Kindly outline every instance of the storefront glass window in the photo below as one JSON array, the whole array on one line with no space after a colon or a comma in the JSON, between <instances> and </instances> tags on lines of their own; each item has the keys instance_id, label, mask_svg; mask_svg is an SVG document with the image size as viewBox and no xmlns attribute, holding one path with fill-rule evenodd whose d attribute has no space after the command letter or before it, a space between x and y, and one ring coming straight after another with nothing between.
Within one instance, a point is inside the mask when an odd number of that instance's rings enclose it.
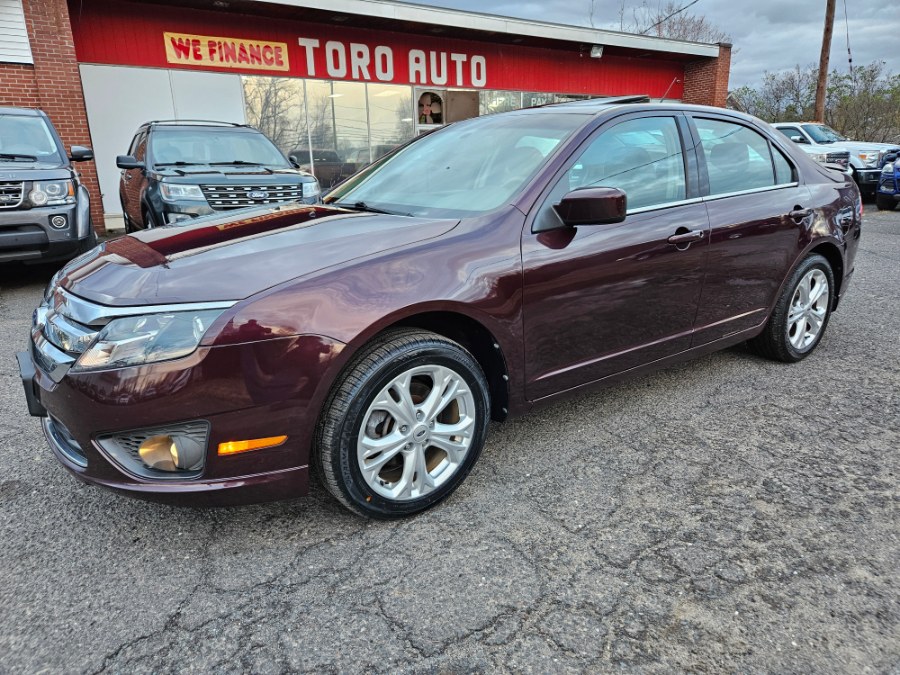
<instances>
[{"instance_id":1,"label":"storefront glass window","mask_svg":"<svg viewBox=\"0 0 900 675\"><path fill-rule=\"evenodd\" d=\"M303 80L291 78L244 76L242 80L248 122L259 129L268 136L285 155L300 153L302 155L308 146L307 135L304 84ZM298 157L299 164L307 164L309 160L308 155Z\"/></svg>"},{"instance_id":2,"label":"storefront glass window","mask_svg":"<svg viewBox=\"0 0 900 675\"><path fill-rule=\"evenodd\" d=\"M505 91L490 90L479 92L479 103L480 115L483 115L520 109L522 106L522 96L521 92L511 91Z\"/></svg>"},{"instance_id":3,"label":"storefront glass window","mask_svg":"<svg viewBox=\"0 0 900 675\"><path fill-rule=\"evenodd\" d=\"M412 138L416 132L413 115L412 88L405 86L374 84L367 84L370 135L371 161L376 160L397 146Z\"/></svg>"}]
</instances>

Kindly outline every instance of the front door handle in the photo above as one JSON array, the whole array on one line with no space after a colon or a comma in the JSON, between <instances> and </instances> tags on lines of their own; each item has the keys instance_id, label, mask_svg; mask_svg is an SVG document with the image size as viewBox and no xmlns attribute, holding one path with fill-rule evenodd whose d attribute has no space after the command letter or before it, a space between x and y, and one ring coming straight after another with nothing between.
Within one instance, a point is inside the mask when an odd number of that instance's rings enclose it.
<instances>
[{"instance_id":1,"label":"front door handle","mask_svg":"<svg viewBox=\"0 0 900 675\"><path fill-rule=\"evenodd\" d=\"M681 232L671 236L667 240L668 242L677 246L691 243L703 239L704 235L704 230L690 230L692 231Z\"/></svg>"}]
</instances>

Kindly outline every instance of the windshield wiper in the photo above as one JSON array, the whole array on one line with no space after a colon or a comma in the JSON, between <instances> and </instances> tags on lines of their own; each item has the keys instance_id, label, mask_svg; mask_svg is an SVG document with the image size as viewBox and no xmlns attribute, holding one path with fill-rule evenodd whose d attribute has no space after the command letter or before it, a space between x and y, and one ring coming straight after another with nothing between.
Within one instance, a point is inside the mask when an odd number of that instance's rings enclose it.
<instances>
[{"instance_id":1,"label":"windshield wiper","mask_svg":"<svg viewBox=\"0 0 900 675\"><path fill-rule=\"evenodd\" d=\"M335 206L348 209L390 215L398 215L409 216L411 214L387 210L369 205L363 201L359 201L354 203L338 202L332 202L328 204L331 206Z\"/></svg>"},{"instance_id":2,"label":"windshield wiper","mask_svg":"<svg viewBox=\"0 0 900 675\"><path fill-rule=\"evenodd\" d=\"M241 165L262 166L262 164L255 162L246 161L242 160L234 160L232 161L214 162L210 162L209 165L213 166Z\"/></svg>"},{"instance_id":3,"label":"windshield wiper","mask_svg":"<svg viewBox=\"0 0 900 675\"><path fill-rule=\"evenodd\" d=\"M24 154L14 153L0 153L0 159L10 160L14 161L18 160L29 161L37 161L37 156Z\"/></svg>"},{"instance_id":4,"label":"windshield wiper","mask_svg":"<svg viewBox=\"0 0 900 675\"><path fill-rule=\"evenodd\" d=\"M206 163L194 162L177 161L175 162L159 162L154 164L154 167L181 166L202 166Z\"/></svg>"}]
</instances>

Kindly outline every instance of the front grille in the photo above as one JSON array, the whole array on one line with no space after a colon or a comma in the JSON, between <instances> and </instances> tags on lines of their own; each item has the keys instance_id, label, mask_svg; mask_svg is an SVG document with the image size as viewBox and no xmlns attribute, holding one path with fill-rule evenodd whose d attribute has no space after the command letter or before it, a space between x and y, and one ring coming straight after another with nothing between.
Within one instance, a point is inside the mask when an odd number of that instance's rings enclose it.
<instances>
[{"instance_id":1,"label":"front grille","mask_svg":"<svg viewBox=\"0 0 900 675\"><path fill-rule=\"evenodd\" d=\"M234 186L230 185L200 185L201 189L210 206L217 210L226 210L242 208L257 205L294 201L302 199L303 193L302 184L286 184L282 185L257 186L251 185Z\"/></svg>"},{"instance_id":2,"label":"front grille","mask_svg":"<svg viewBox=\"0 0 900 675\"><path fill-rule=\"evenodd\" d=\"M16 182L2 181L0 184L0 209L8 209L18 207L23 202L24 186L24 182Z\"/></svg>"},{"instance_id":3,"label":"front grille","mask_svg":"<svg viewBox=\"0 0 900 675\"><path fill-rule=\"evenodd\" d=\"M880 190L884 192L888 192L892 193L896 191L894 178L883 179L880 186Z\"/></svg>"},{"instance_id":4,"label":"front grille","mask_svg":"<svg viewBox=\"0 0 900 675\"><path fill-rule=\"evenodd\" d=\"M827 163L833 163L838 164L844 167L848 166L849 160L849 152L845 151L843 152L833 152L827 153L826 160Z\"/></svg>"}]
</instances>

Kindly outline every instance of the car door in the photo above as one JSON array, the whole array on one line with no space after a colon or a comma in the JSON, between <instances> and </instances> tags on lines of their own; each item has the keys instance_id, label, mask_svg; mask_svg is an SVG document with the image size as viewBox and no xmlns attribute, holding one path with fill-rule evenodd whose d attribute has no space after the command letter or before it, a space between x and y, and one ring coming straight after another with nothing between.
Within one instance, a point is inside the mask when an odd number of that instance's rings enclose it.
<instances>
[{"instance_id":1,"label":"car door","mask_svg":"<svg viewBox=\"0 0 900 675\"><path fill-rule=\"evenodd\" d=\"M770 306L797 253L800 233L812 216L809 190L798 182L797 169L772 139L750 125L733 117L704 113L690 116L693 131L698 137L698 155L701 183L710 224L709 261L697 318L693 346L697 346L753 328L766 320Z\"/></svg>"},{"instance_id":2,"label":"car door","mask_svg":"<svg viewBox=\"0 0 900 675\"><path fill-rule=\"evenodd\" d=\"M687 349L700 296L706 257L708 224L705 207L700 199L696 160L685 141L690 132L681 113L628 114L603 124L577 151L544 192L530 214L522 238L526 391L529 400L540 399ZM613 225L543 228L561 224L552 207L569 191L588 186L617 187L626 193L629 207L624 221Z\"/></svg>"},{"instance_id":3,"label":"car door","mask_svg":"<svg viewBox=\"0 0 900 675\"><path fill-rule=\"evenodd\" d=\"M122 169L120 194L124 213L135 224L142 223L141 197L146 179L146 173L145 169ZM128 154L135 157L138 161L146 161L146 132L142 131L137 134L133 140Z\"/></svg>"}]
</instances>

